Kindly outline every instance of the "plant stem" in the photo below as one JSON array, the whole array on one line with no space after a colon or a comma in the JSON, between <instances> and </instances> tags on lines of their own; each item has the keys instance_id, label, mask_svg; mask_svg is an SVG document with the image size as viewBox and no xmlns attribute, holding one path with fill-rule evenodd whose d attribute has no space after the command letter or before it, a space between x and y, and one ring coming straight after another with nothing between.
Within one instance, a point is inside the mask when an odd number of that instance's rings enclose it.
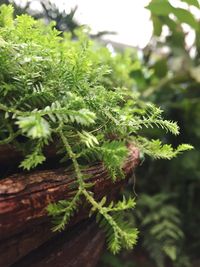
<instances>
[{"instance_id":1,"label":"plant stem","mask_svg":"<svg viewBox=\"0 0 200 267\"><path fill-rule=\"evenodd\" d=\"M82 173L81 172L80 168L75 155L67 139L62 130L59 130L60 135L67 152L73 163L77 177L78 182L79 184L78 195L79 195L83 194L88 202L91 204L94 209L94 210L98 210L98 211L104 218L112 228L115 236L121 239L126 240L127 240L128 236L126 232L121 229L121 228L109 213L111 209L104 207L95 200L91 192L87 191L85 182L84 182Z\"/></svg>"},{"instance_id":2,"label":"plant stem","mask_svg":"<svg viewBox=\"0 0 200 267\"><path fill-rule=\"evenodd\" d=\"M76 159L76 156L72 150L72 149L67 139L63 133L63 131L61 130L58 132L60 133L61 139L73 163L77 177L77 179L79 184L79 188L82 192L85 187L85 185L81 171L79 167L79 165Z\"/></svg>"}]
</instances>

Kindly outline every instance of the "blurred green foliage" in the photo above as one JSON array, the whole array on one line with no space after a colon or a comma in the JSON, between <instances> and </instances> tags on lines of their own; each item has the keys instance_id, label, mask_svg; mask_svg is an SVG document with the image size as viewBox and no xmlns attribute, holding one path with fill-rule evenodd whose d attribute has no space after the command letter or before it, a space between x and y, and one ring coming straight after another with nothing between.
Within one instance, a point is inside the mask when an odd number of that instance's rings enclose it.
<instances>
[{"instance_id":1,"label":"blurred green foliage","mask_svg":"<svg viewBox=\"0 0 200 267\"><path fill-rule=\"evenodd\" d=\"M29 14L36 19L41 19L45 21L46 23L50 23L51 21L55 21L55 28L60 31L68 31L72 33L73 33L76 28L80 26L74 18L75 13L77 8L71 9L72 10L68 13L64 10L61 9L56 1L52 2L51 0L41 0L37 1L31 0L23 0L19 1L11 0L0 0L0 4L12 4L14 8L14 15L16 16L27 13ZM33 4L37 4L37 9L33 8Z\"/></svg>"},{"instance_id":2,"label":"blurred green foliage","mask_svg":"<svg viewBox=\"0 0 200 267\"><path fill-rule=\"evenodd\" d=\"M157 21L154 25L154 48L150 45L144 52L146 53L144 63L152 71L152 75L148 82L148 89L141 90L143 98L150 100L162 107L167 115L169 117L178 122L182 131L180 137L176 140L168 136L167 141L177 145L177 141L182 142L186 140L192 144L196 149L170 162L156 162L147 161L144 166L140 175L142 180L141 185L141 189L150 194L154 194L160 192L167 194L174 192L176 195L174 202L175 207L180 211L182 218L182 229L185 235L185 240L182 241L182 250L191 258L197 257L200 249L200 232L199 227L200 215L198 211L200 200L199 194L200 186L200 171L199 167L200 155L199 149L200 141L200 93L199 89L200 85L200 25L198 20L200 17L199 1L182 1L187 3L184 9L180 8L175 8L167 1L156 1L152 0L148 7L151 12L153 21ZM168 31L163 41L160 37L163 27L167 27ZM188 35L193 33L194 39L192 44L188 45ZM163 13L161 7L165 3L171 8ZM199 18L196 18L191 11L191 5L195 6L194 9ZM151 179L151 187L146 181ZM154 4L158 6L155 11ZM159 33L158 27L161 29ZM182 262L180 266L184 266Z\"/></svg>"}]
</instances>

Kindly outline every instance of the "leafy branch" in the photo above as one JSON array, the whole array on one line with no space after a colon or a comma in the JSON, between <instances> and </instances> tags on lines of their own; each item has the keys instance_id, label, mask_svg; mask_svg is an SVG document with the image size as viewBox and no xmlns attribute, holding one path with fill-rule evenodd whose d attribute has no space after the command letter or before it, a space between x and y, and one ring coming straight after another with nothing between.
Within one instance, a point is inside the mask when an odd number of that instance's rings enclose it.
<instances>
[{"instance_id":1,"label":"leafy branch","mask_svg":"<svg viewBox=\"0 0 200 267\"><path fill-rule=\"evenodd\" d=\"M54 231L63 229L77 210L82 197L91 207L91 214L95 213L97 221L104 229L107 236L108 246L112 252L117 253L122 248L132 248L137 238L137 230L121 219L123 213L130 209L134 208L135 203L134 199L123 199L117 203L108 203L105 197L100 201L96 201L90 189L92 185L88 183L80 166L99 160L102 161L108 171L113 182L124 177L122 169L128 153L127 144L132 143L140 148L140 150L154 158L165 158L170 159L176 156L181 152L193 148L188 145L182 145L174 150L171 145L163 144L158 140L149 140L145 137L141 137L141 129L158 127L175 135L179 134L179 128L176 123L163 119L162 110L151 104L143 102L138 94L132 92L133 80L129 77L129 73L133 67L129 56L117 54L116 58L112 56L109 50L90 40L82 29L77 30L75 42L68 34L61 36L52 24L47 26L27 15L18 16L14 21L13 16L13 7L2 5L0 9L0 123L0 144L13 144L23 151L24 158L19 166L28 171L45 162L44 147L50 144L57 143L56 151L63 157L61 161L72 165L75 172L78 187L75 196L71 199L53 203L48 207L48 213L54 217L55 225ZM115 215L120 211L120 216Z\"/></svg>"}]
</instances>

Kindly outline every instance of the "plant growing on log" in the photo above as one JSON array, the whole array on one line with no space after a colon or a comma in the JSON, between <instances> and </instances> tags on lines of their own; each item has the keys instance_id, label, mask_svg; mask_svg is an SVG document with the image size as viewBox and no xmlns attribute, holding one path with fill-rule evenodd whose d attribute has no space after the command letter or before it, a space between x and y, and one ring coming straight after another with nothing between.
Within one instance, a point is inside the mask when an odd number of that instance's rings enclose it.
<instances>
[{"instance_id":1,"label":"plant growing on log","mask_svg":"<svg viewBox=\"0 0 200 267\"><path fill-rule=\"evenodd\" d=\"M106 63L116 61L109 53L88 39L87 35L81 30L76 33L79 38L75 41L65 33L63 38L53 25L46 26L27 15L22 15L13 20L12 15L13 7L2 5L0 12L0 125L0 144L13 144L24 153L25 157L19 166L27 170L34 168L45 161L43 150L46 145L56 142L57 146L57 152L64 156L61 161L65 161L74 168L77 180L77 192L70 201L62 201L49 205L48 211L55 219L55 230L62 230L77 209L82 195L91 206L91 214L95 213L98 222L106 232L109 249L116 254L122 247L132 248L136 241L138 231L123 221L123 216L117 214L135 207L135 202L133 198L120 200L116 205L112 201L109 205L105 195L100 202L95 200L91 191L92 184L88 182L88 178L84 173L84 167L95 160L101 160L107 169L113 182L117 179L123 179L122 167L128 153L127 144L131 143L139 147L140 151L145 153L154 158L163 158L170 159L185 150L192 149L190 145L184 144L173 150L172 145L163 144L158 140L149 140L142 135L142 128L159 127L176 135L180 132L177 124L163 119L161 110L151 104L142 102L137 94L127 88L116 88L111 81L111 72L116 70L110 68Z\"/></svg>"}]
</instances>

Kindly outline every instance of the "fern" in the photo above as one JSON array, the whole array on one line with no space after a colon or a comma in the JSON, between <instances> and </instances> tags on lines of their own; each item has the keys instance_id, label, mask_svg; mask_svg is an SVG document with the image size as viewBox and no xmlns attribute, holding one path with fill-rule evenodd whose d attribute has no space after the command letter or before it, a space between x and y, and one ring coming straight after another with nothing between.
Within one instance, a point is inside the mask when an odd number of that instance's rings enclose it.
<instances>
[{"instance_id":1,"label":"fern","mask_svg":"<svg viewBox=\"0 0 200 267\"><path fill-rule=\"evenodd\" d=\"M97 138L91 133L85 132L87 131L82 131L81 133L79 132L78 134L80 138L81 143L82 142L89 148L96 147L94 146L99 145L99 142Z\"/></svg>"},{"instance_id":2,"label":"fern","mask_svg":"<svg viewBox=\"0 0 200 267\"><path fill-rule=\"evenodd\" d=\"M39 115L29 115L31 116L23 117L19 116L17 121L16 123L19 127L21 130L23 134L24 132L27 136L28 137L35 139L36 138L48 138L48 137L50 134L50 127L48 122L43 118Z\"/></svg>"},{"instance_id":3,"label":"fern","mask_svg":"<svg viewBox=\"0 0 200 267\"><path fill-rule=\"evenodd\" d=\"M35 151L33 152L29 155L27 155L25 159L21 162L20 167L25 168L23 169L30 170L32 168L36 167L37 165L42 164L45 160L46 159L44 155L41 152Z\"/></svg>"},{"instance_id":4,"label":"fern","mask_svg":"<svg viewBox=\"0 0 200 267\"><path fill-rule=\"evenodd\" d=\"M80 200L84 197L86 202L91 205L91 214L95 213L98 223L102 226L106 233L109 249L116 254L122 248L132 248L136 242L137 236L137 230L120 219L123 212L134 207L135 203L133 199L122 200L117 203L108 203L104 197L100 202L96 201L90 190L91 184L87 180L82 170L81 163L92 162L97 159L102 160L108 170L113 181L123 178L122 166L127 154L127 144L131 142L139 146L142 151L155 158L172 158L182 151L192 149L188 144L174 149L169 145L162 145L160 141L151 141L140 137L141 130L146 127L158 127L173 134L178 135L179 129L176 123L163 119L161 110L153 105L141 101L138 94L133 93L130 89L133 84L125 67L126 64L131 71L132 66L128 54L112 56L106 48L101 47L96 43L91 41L85 33L80 29L76 32L77 40L72 40L67 34L62 37L52 24L46 26L41 22L35 20L27 15L22 15L13 20L12 15L12 6L1 5L0 10L0 122L2 131L0 135L0 144L11 144L15 145L24 152L25 157L19 166L27 170L34 168L45 161L43 147L56 141L59 145L58 149L63 157L63 161L71 162L75 172L77 181L77 192L71 200L64 200L57 203L52 203L48 208L48 212L54 219L55 225L54 230L63 230L78 208ZM124 65L119 62L123 59L127 63Z\"/></svg>"},{"instance_id":5,"label":"fern","mask_svg":"<svg viewBox=\"0 0 200 267\"><path fill-rule=\"evenodd\" d=\"M160 193L153 196L145 195L141 195L138 201L138 216L140 220L142 226L143 244L158 267L164 267L165 258L168 257L175 263L178 258L180 251L179 247L184 236L183 232L181 229L181 216L179 210L171 204L169 203L172 198L169 194Z\"/></svg>"},{"instance_id":6,"label":"fern","mask_svg":"<svg viewBox=\"0 0 200 267\"><path fill-rule=\"evenodd\" d=\"M162 144L160 140L147 140L146 138L140 137L136 139L135 142L137 145L137 146L141 148L141 152L150 156L153 158L158 159L171 159L184 151L193 149L194 148L190 145L186 144L182 144L177 147L177 149L173 149L173 147L169 144Z\"/></svg>"},{"instance_id":7,"label":"fern","mask_svg":"<svg viewBox=\"0 0 200 267\"><path fill-rule=\"evenodd\" d=\"M53 227L53 231L60 231L65 229L66 223L67 225L70 219L77 210L80 197L81 193L81 190L78 190L74 197L73 197L71 201L68 201L62 200L57 203L53 203L48 206L47 209L48 213L54 217L54 221L53 221L55 226Z\"/></svg>"}]
</instances>

